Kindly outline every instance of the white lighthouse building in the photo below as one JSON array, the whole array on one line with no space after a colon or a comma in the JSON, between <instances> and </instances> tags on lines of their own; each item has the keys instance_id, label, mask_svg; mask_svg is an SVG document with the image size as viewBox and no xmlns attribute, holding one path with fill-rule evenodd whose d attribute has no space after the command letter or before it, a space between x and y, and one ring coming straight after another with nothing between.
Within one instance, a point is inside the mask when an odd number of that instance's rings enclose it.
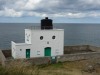
<instances>
[{"instance_id":1,"label":"white lighthouse building","mask_svg":"<svg viewBox=\"0 0 100 75\"><path fill-rule=\"evenodd\" d=\"M52 20L47 18L47 16L45 19L41 20L41 26L39 27L30 27L29 29L25 29L25 43L16 43L12 41L11 44L12 53L12 57L16 59L25 58L41 57L52 56L63 55L64 53L64 29L57 29L53 28Z\"/></svg>"}]
</instances>

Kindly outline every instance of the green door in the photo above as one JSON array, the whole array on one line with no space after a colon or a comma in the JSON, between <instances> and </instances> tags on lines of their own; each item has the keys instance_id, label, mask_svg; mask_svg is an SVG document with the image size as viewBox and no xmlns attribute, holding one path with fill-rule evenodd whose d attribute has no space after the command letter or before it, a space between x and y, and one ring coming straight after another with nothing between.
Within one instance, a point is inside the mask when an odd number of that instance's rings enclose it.
<instances>
[{"instance_id":1,"label":"green door","mask_svg":"<svg viewBox=\"0 0 100 75\"><path fill-rule=\"evenodd\" d=\"M30 49L26 49L26 58L30 58Z\"/></svg>"},{"instance_id":2,"label":"green door","mask_svg":"<svg viewBox=\"0 0 100 75\"><path fill-rule=\"evenodd\" d=\"M46 55L44 56L51 56L51 47L46 47L48 48L45 48L44 54Z\"/></svg>"}]
</instances>

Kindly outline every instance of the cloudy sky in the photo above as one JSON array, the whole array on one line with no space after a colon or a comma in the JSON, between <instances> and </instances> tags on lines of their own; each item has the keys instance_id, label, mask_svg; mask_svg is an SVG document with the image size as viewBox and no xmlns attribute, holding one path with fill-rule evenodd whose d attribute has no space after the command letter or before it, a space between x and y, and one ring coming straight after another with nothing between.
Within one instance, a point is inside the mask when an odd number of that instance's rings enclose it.
<instances>
[{"instance_id":1,"label":"cloudy sky","mask_svg":"<svg viewBox=\"0 0 100 75\"><path fill-rule=\"evenodd\" d=\"M47 16L53 19L55 21L53 22L64 23L62 22L67 23L100 23L100 0L0 0L0 22L15 22L34 23L34 22L36 23L40 21L40 19L41 19Z\"/></svg>"}]
</instances>

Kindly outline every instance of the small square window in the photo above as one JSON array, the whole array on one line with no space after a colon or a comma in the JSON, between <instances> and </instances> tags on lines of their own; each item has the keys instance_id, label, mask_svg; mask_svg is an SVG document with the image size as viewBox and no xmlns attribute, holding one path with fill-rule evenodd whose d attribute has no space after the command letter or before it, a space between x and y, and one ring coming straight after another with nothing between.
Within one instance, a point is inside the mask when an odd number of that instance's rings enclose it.
<instances>
[{"instance_id":1,"label":"small square window","mask_svg":"<svg viewBox=\"0 0 100 75\"><path fill-rule=\"evenodd\" d=\"M36 54L39 55L41 54Z\"/></svg>"},{"instance_id":2,"label":"small square window","mask_svg":"<svg viewBox=\"0 0 100 75\"><path fill-rule=\"evenodd\" d=\"M40 51L37 51L37 55L40 55Z\"/></svg>"},{"instance_id":3,"label":"small square window","mask_svg":"<svg viewBox=\"0 0 100 75\"><path fill-rule=\"evenodd\" d=\"M19 50L22 51L22 49Z\"/></svg>"},{"instance_id":4,"label":"small square window","mask_svg":"<svg viewBox=\"0 0 100 75\"><path fill-rule=\"evenodd\" d=\"M36 51L39 52L41 51Z\"/></svg>"},{"instance_id":5,"label":"small square window","mask_svg":"<svg viewBox=\"0 0 100 75\"><path fill-rule=\"evenodd\" d=\"M56 50L55 53L58 54L59 54L59 50Z\"/></svg>"},{"instance_id":6,"label":"small square window","mask_svg":"<svg viewBox=\"0 0 100 75\"><path fill-rule=\"evenodd\" d=\"M49 44L49 42L46 43Z\"/></svg>"}]
</instances>

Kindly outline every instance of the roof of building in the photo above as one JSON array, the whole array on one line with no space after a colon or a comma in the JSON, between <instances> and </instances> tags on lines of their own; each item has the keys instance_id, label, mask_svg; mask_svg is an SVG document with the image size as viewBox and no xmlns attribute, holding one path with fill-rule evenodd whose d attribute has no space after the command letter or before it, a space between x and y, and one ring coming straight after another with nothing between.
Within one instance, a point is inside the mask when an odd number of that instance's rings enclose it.
<instances>
[{"instance_id":1,"label":"roof of building","mask_svg":"<svg viewBox=\"0 0 100 75\"><path fill-rule=\"evenodd\" d=\"M41 28L41 26L31 26L26 29L32 30L65 30L63 29L59 29L54 27L53 29L44 29L46 28L42 29Z\"/></svg>"},{"instance_id":2,"label":"roof of building","mask_svg":"<svg viewBox=\"0 0 100 75\"><path fill-rule=\"evenodd\" d=\"M17 43L13 42L17 45L30 45L32 44L22 43Z\"/></svg>"}]
</instances>

